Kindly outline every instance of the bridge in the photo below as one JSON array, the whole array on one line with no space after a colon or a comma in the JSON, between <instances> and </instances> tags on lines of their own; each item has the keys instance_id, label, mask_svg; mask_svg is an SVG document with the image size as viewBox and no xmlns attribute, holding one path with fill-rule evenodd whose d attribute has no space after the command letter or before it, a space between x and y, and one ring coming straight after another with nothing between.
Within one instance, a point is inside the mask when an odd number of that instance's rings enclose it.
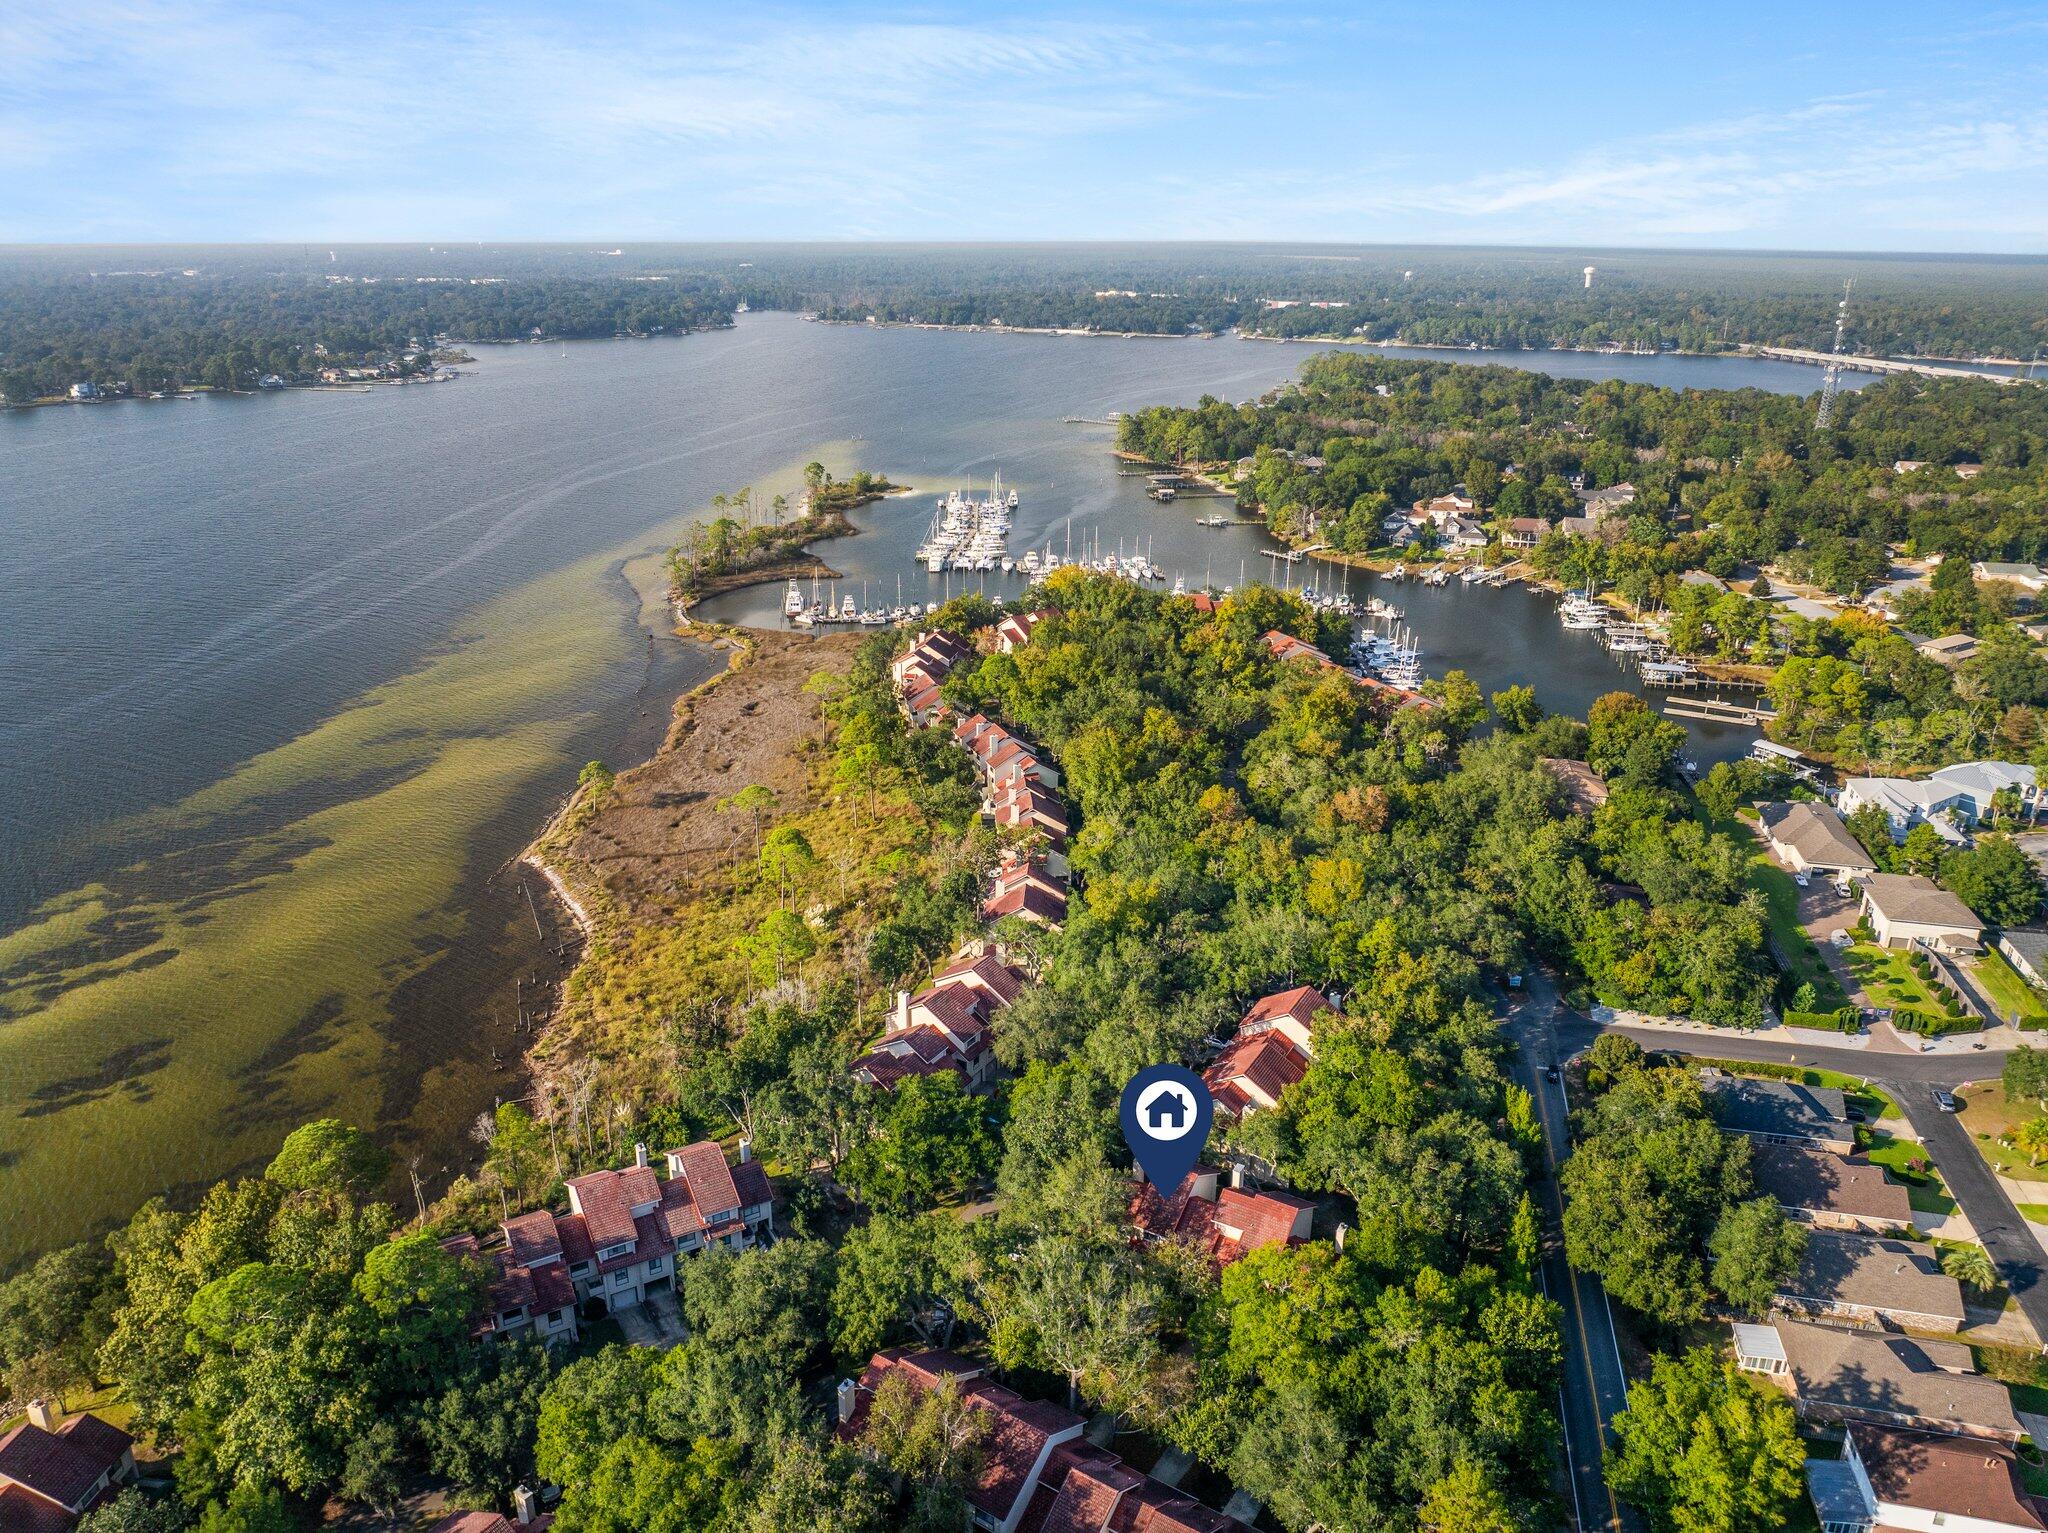
<instances>
[{"instance_id":1,"label":"bridge","mask_svg":"<svg viewBox=\"0 0 2048 1533\"><path fill-rule=\"evenodd\" d=\"M1848 354L1835 354L1811 349L1755 345L1747 348L1750 354L1767 358L1825 367L1830 366L1878 374L1909 374L1929 377L1981 379L2004 386L2031 381L2011 374L1979 372L1966 367L1923 362L1913 362Z\"/></svg>"}]
</instances>

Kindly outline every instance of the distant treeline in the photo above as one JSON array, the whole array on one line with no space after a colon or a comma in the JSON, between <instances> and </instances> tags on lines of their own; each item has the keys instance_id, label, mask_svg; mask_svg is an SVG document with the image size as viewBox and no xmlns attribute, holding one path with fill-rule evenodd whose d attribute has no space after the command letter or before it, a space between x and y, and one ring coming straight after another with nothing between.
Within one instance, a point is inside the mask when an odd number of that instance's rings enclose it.
<instances>
[{"instance_id":1,"label":"distant treeline","mask_svg":"<svg viewBox=\"0 0 2048 1533\"><path fill-rule=\"evenodd\" d=\"M548 277L498 280L329 277L315 272L207 274L172 271L115 275L65 274L44 277L0 270L0 390L11 403L62 394L81 381L148 392L195 386L247 388L266 374L301 382L325 367L385 364L440 336L477 341L592 337L685 330L729 323L734 301L709 280Z\"/></svg>"},{"instance_id":2,"label":"distant treeline","mask_svg":"<svg viewBox=\"0 0 2048 1533\"><path fill-rule=\"evenodd\" d=\"M418 339L496 340L671 332L727 322L736 305L809 312L831 319L1181 334L1233 330L1278 337L1343 337L1451 346L1728 350L1747 343L1829 346L1843 281L1857 279L1847 344L1863 353L2030 357L2048 349L2048 261L2023 259L1230 245L854 246L501 246L0 248L0 386L12 400L60 394L79 381L154 390L184 385L247 386L266 373L303 379L323 365L388 361Z\"/></svg>"}]
</instances>

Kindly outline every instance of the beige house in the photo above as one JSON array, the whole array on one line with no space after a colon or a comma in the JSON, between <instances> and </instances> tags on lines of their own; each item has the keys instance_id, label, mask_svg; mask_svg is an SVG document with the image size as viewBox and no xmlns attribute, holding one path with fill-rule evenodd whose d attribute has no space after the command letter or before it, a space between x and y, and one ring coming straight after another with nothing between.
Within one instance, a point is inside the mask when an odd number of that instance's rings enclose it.
<instances>
[{"instance_id":1,"label":"beige house","mask_svg":"<svg viewBox=\"0 0 2048 1533\"><path fill-rule=\"evenodd\" d=\"M1962 901L1922 875L1872 874L1864 881L1861 910L1877 941L1886 947L1909 947L1917 943L1952 953L1975 953L1983 947L1983 923Z\"/></svg>"},{"instance_id":2,"label":"beige house","mask_svg":"<svg viewBox=\"0 0 2048 1533\"><path fill-rule=\"evenodd\" d=\"M1840 1328L1799 1321L1779 1320L1760 1325L1738 1324L1732 1327L1738 1368L1766 1377L1786 1391L1802 1418L1823 1423L1861 1422L1888 1428L1914 1428L2014 1443L2024 1434L2005 1384L1977 1373L1974 1353L1963 1343Z\"/></svg>"},{"instance_id":3,"label":"beige house","mask_svg":"<svg viewBox=\"0 0 2048 1533\"><path fill-rule=\"evenodd\" d=\"M1782 864L1796 872L1819 872L1828 876L1865 877L1876 870L1872 858L1847 828L1840 815L1827 805L1805 802L1766 804L1760 811L1760 821L1772 853Z\"/></svg>"}]
</instances>

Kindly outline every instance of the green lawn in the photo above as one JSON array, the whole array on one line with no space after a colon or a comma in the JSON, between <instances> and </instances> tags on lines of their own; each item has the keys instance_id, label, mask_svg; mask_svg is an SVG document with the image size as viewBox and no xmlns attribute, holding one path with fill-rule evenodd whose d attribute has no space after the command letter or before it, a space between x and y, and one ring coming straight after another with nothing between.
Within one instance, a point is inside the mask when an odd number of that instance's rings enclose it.
<instances>
[{"instance_id":1,"label":"green lawn","mask_svg":"<svg viewBox=\"0 0 2048 1533\"><path fill-rule=\"evenodd\" d=\"M1914 1141L1887 1134L1873 1134L1871 1144L1865 1153L1871 1162L1884 1166L1895 1179L1907 1187L1912 1208L1916 1211L1946 1215L1954 1213L1957 1207L1923 1146ZM1919 1170L1912 1167L1915 1161L1925 1162L1927 1169Z\"/></svg>"},{"instance_id":2,"label":"green lawn","mask_svg":"<svg viewBox=\"0 0 2048 1533\"><path fill-rule=\"evenodd\" d=\"M1995 1171L2016 1180L2048 1183L2048 1166L2031 1165L2027 1155L2001 1142L2019 1122L2034 1115L2032 1103L2024 1103L2016 1110L2005 1102L2002 1088L1995 1083L1986 1083L1956 1092L1962 1107L1960 1120L1979 1150Z\"/></svg>"},{"instance_id":3,"label":"green lawn","mask_svg":"<svg viewBox=\"0 0 2048 1533\"><path fill-rule=\"evenodd\" d=\"M2031 1222L2048 1225L2048 1203L2037 1203L2019 1202L2014 1205L2023 1218Z\"/></svg>"},{"instance_id":4,"label":"green lawn","mask_svg":"<svg viewBox=\"0 0 2048 1533\"><path fill-rule=\"evenodd\" d=\"M1905 1007L1939 1012L1943 1009L1933 998L1928 987L1919 980L1901 952L1866 943L1856 943L1846 951L1845 959L1875 1006L1887 1008Z\"/></svg>"},{"instance_id":5,"label":"green lawn","mask_svg":"<svg viewBox=\"0 0 2048 1533\"><path fill-rule=\"evenodd\" d=\"M2030 987L1995 948L1987 948L1975 965L1975 978L1996 1005L2001 1021L2009 1021L2015 1011L2020 1012L2022 1028L2037 1028L2048 1026L2048 1003L2039 992Z\"/></svg>"}]
</instances>

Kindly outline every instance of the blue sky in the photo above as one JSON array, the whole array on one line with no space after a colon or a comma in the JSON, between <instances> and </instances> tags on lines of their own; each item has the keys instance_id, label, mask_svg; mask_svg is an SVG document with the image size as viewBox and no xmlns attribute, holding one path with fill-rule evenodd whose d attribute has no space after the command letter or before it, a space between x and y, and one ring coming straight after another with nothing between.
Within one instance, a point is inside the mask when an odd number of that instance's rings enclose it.
<instances>
[{"instance_id":1,"label":"blue sky","mask_svg":"<svg viewBox=\"0 0 2048 1533\"><path fill-rule=\"evenodd\" d=\"M958 239L1210 238L2006 251L2048 251L2048 6L1772 4L1286 4L1273 0L1073 7L720 4L231 3L227 0L5 0L0 5L0 241L859 238Z\"/></svg>"}]
</instances>

